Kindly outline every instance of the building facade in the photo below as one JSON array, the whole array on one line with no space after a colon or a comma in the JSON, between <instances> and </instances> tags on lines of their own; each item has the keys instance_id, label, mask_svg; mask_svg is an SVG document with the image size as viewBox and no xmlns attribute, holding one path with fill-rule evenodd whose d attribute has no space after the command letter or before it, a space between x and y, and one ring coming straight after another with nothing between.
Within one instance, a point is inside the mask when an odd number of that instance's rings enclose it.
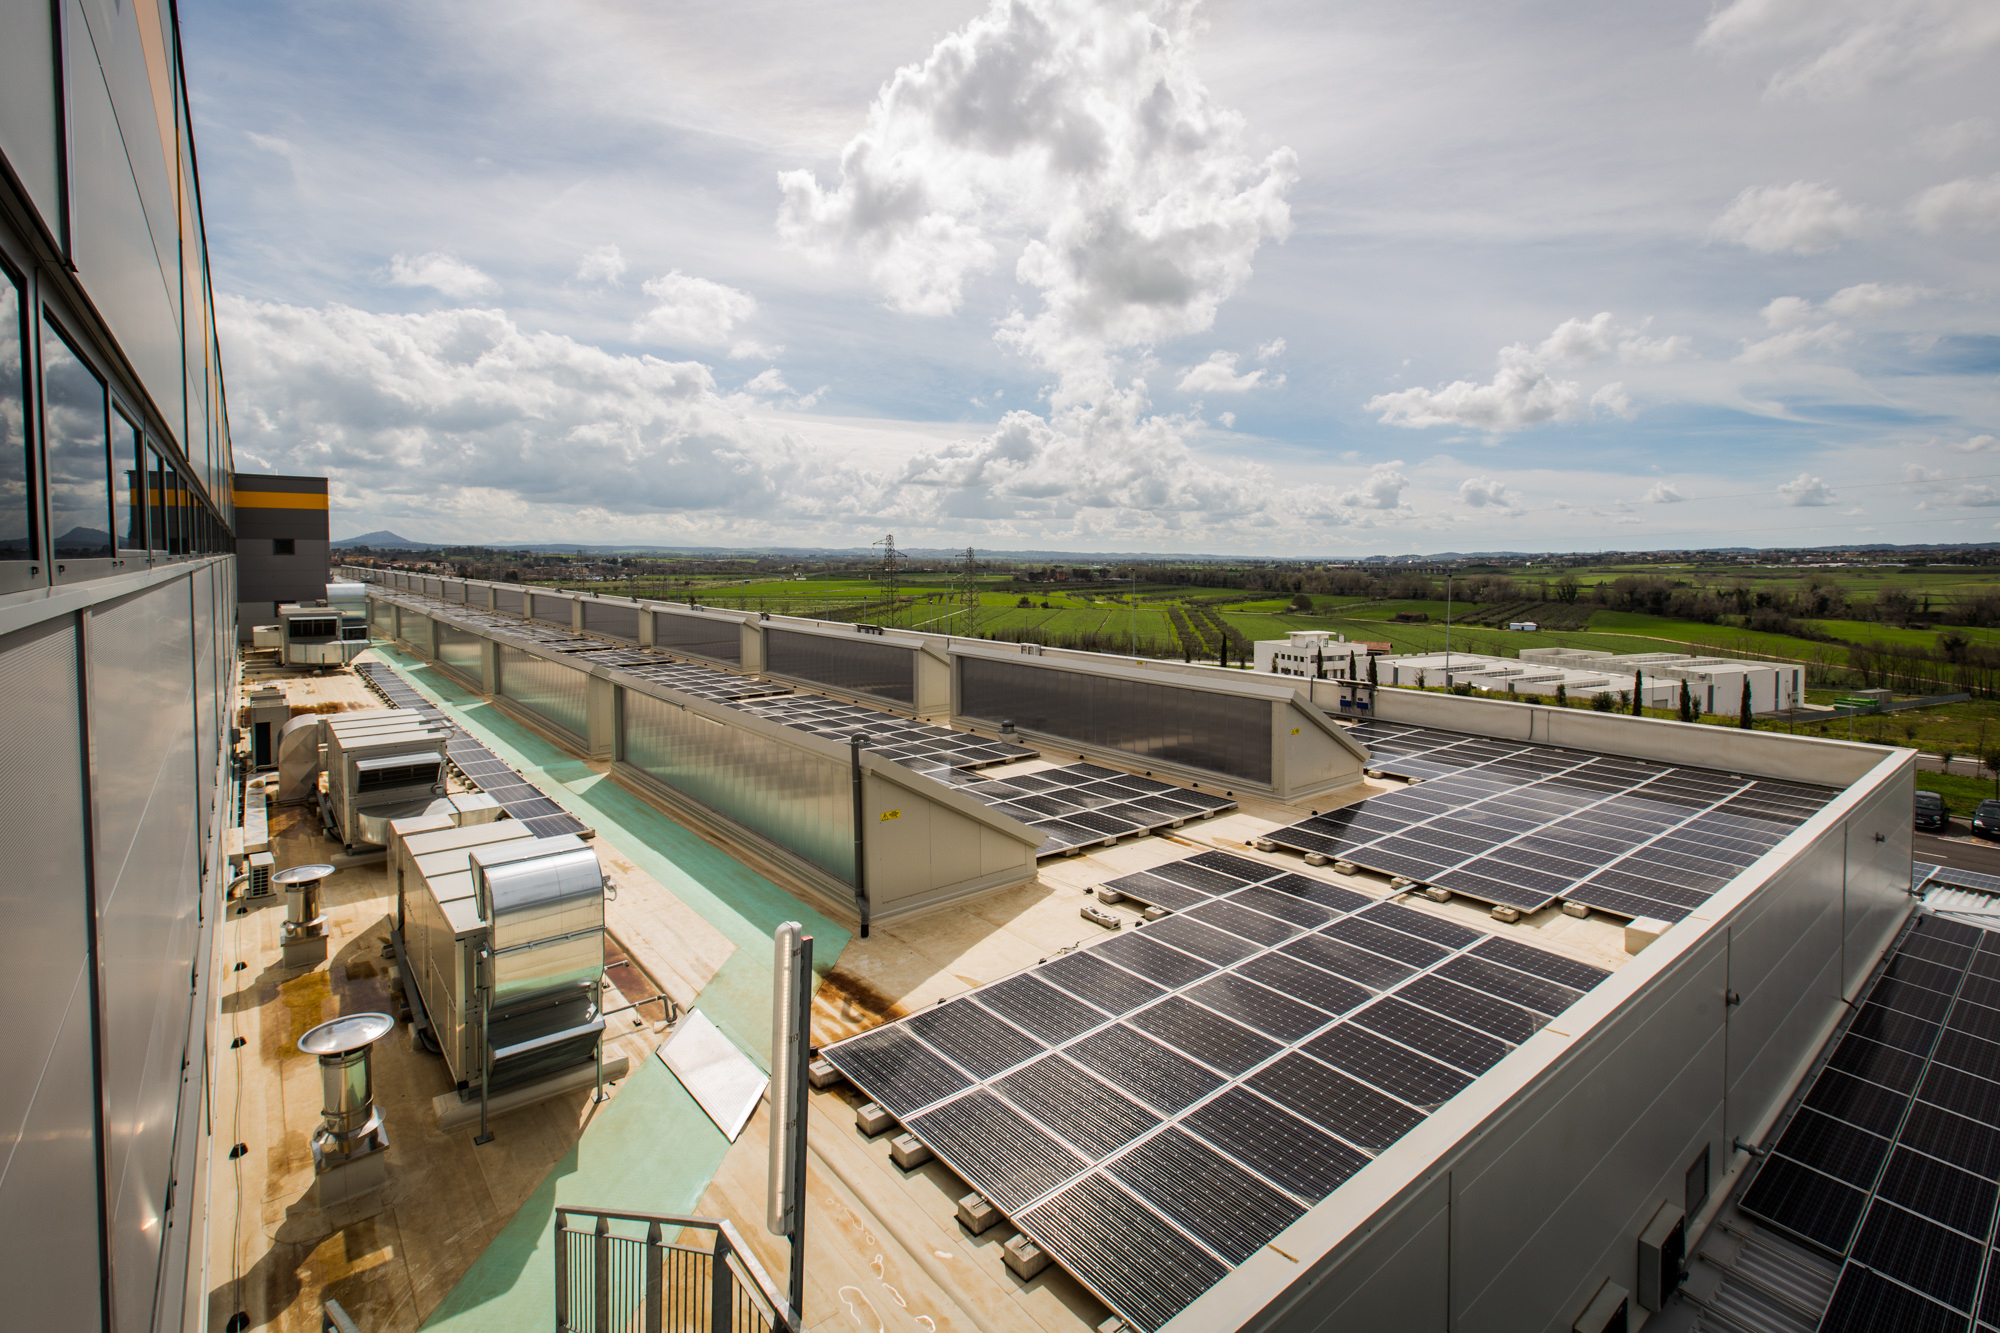
<instances>
[{"instance_id":1,"label":"building facade","mask_svg":"<svg viewBox=\"0 0 2000 1333\"><path fill-rule=\"evenodd\" d=\"M279 604L313 601L325 597L330 549L328 484L326 478L236 473L231 479L239 588L238 625L246 642L253 626L274 622Z\"/></svg>"},{"instance_id":2,"label":"building facade","mask_svg":"<svg viewBox=\"0 0 2000 1333\"><path fill-rule=\"evenodd\" d=\"M221 891L228 702L233 684L236 601L229 445L189 113L172 8L157 1L41 0L0 13L0 700L0 1069L0 1279L10 1327L133 1330L187 1327L206 1299L197 1254L211 1121L204 1107L212 947Z\"/></svg>"}]
</instances>

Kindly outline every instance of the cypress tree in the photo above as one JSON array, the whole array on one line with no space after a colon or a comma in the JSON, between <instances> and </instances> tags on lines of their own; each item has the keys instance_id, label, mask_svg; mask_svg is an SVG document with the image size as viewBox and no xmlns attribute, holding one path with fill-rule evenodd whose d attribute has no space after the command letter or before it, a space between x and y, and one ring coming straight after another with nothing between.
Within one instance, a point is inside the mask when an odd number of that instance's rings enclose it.
<instances>
[{"instance_id":1,"label":"cypress tree","mask_svg":"<svg viewBox=\"0 0 2000 1333\"><path fill-rule=\"evenodd\" d=\"M1635 670L1635 674L1631 705L1631 712L1633 716L1643 716L1643 681L1642 672Z\"/></svg>"},{"instance_id":2,"label":"cypress tree","mask_svg":"<svg viewBox=\"0 0 2000 1333\"><path fill-rule=\"evenodd\" d=\"M1741 695L1739 725L1741 729L1753 729L1752 714L1752 693L1750 683L1746 674L1744 678Z\"/></svg>"},{"instance_id":3,"label":"cypress tree","mask_svg":"<svg viewBox=\"0 0 2000 1333\"><path fill-rule=\"evenodd\" d=\"M1679 720L1686 722L1691 722L1695 720L1694 702L1688 683L1684 678L1681 683L1679 695Z\"/></svg>"},{"instance_id":4,"label":"cypress tree","mask_svg":"<svg viewBox=\"0 0 2000 1333\"><path fill-rule=\"evenodd\" d=\"M1378 684L1377 662L1372 652L1367 659L1367 682L1371 689Z\"/></svg>"},{"instance_id":5,"label":"cypress tree","mask_svg":"<svg viewBox=\"0 0 2000 1333\"><path fill-rule=\"evenodd\" d=\"M1564 708L1568 707L1568 698L1565 684L1559 683L1555 693L1555 706Z\"/></svg>"}]
</instances>

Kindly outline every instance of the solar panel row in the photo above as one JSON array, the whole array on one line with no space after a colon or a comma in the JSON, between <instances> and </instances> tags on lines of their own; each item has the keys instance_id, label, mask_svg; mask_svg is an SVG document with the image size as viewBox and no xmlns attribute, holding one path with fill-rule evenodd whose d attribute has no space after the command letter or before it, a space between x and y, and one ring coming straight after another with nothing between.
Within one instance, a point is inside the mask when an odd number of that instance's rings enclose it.
<instances>
[{"instance_id":1,"label":"solar panel row","mask_svg":"<svg viewBox=\"0 0 2000 1333\"><path fill-rule=\"evenodd\" d=\"M1741 1200L1744 1211L1845 1261L1821 1329L1852 1333L1929 1328L1968 1330L1973 1319L2000 1325L2000 1255L1993 1243L2000 1184L2000 1007L2000 934L1931 915L1918 915L1893 951Z\"/></svg>"},{"instance_id":2,"label":"solar panel row","mask_svg":"<svg viewBox=\"0 0 2000 1333\"><path fill-rule=\"evenodd\" d=\"M1822 807L1834 790L1532 745L1370 720L1351 729L1383 772L1423 780L1417 787L1368 799L1265 835L1274 845L1336 859L1526 913L1561 899L1632 918L1680 920Z\"/></svg>"},{"instance_id":3,"label":"solar panel row","mask_svg":"<svg viewBox=\"0 0 2000 1333\"><path fill-rule=\"evenodd\" d=\"M509 816L521 821L538 838L564 834L591 835L591 829L462 730L442 711L407 683L392 667L379 663L361 663L356 666L368 686L390 706L414 711L448 728L446 756L468 781L499 803Z\"/></svg>"},{"instance_id":4,"label":"solar panel row","mask_svg":"<svg viewBox=\"0 0 2000 1333\"><path fill-rule=\"evenodd\" d=\"M1171 910L1170 916L825 1049L827 1058L1130 1323L1153 1331L1609 974L1602 969L1242 855L1211 851L1110 881L1106 889Z\"/></svg>"}]
</instances>

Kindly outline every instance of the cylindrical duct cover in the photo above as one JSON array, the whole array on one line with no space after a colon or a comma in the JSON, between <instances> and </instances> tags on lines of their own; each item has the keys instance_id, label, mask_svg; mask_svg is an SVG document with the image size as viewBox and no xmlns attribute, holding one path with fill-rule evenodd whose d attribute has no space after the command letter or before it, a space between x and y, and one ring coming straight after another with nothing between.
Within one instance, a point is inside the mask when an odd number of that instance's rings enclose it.
<instances>
[{"instance_id":1,"label":"cylindrical duct cover","mask_svg":"<svg viewBox=\"0 0 2000 1333\"><path fill-rule=\"evenodd\" d=\"M370 1051L373 1043L395 1028L395 1019L382 1013L361 1013L339 1017L312 1028L299 1038L299 1050L318 1057L322 1081L324 1129L337 1138L349 1138L366 1126L372 1112L372 1074Z\"/></svg>"}]
</instances>

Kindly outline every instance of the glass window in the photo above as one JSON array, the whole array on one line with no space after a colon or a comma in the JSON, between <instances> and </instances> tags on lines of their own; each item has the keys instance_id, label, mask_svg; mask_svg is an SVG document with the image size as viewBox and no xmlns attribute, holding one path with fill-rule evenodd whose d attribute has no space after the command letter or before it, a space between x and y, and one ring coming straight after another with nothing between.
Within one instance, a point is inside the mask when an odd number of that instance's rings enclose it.
<instances>
[{"instance_id":1,"label":"glass window","mask_svg":"<svg viewBox=\"0 0 2000 1333\"><path fill-rule=\"evenodd\" d=\"M178 469L169 467L168 474L170 481L171 548L172 554L185 555L189 550L189 536L191 521L188 492L185 478Z\"/></svg>"},{"instance_id":2,"label":"glass window","mask_svg":"<svg viewBox=\"0 0 2000 1333\"><path fill-rule=\"evenodd\" d=\"M43 338L43 431L49 522L54 560L108 557L112 552L112 534L108 402L104 383L50 325Z\"/></svg>"},{"instance_id":3,"label":"glass window","mask_svg":"<svg viewBox=\"0 0 2000 1333\"><path fill-rule=\"evenodd\" d=\"M145 451L140 430L119 413L113 418L114 502L114 528L120 550L143 551L147 549L144 525L146 506L144 502Z\"/></svg>"},{"instance_id":4,"label":"glass window","mask_svg":"<svg viewBox=\"0 0 2000 1333\"><path fill-rule=\"evenodd\" d=\"M147 449L149 475L148 490L148 525L152 551L163 553L167 550L169 529L167 520L169 499L168 474L162 461L156 451Z\"/></svg>"},{"instance_id":5,"label":"glass window","mask_svg":"<svg viewBox=\"0 0 2000 1333\"><path fill-rule=\"evenodd\" d=\"M6 268L0 268L0 560L33 560L38 558L27 432L24 304L19 283Z\"/></svg>"}]
</instances>

